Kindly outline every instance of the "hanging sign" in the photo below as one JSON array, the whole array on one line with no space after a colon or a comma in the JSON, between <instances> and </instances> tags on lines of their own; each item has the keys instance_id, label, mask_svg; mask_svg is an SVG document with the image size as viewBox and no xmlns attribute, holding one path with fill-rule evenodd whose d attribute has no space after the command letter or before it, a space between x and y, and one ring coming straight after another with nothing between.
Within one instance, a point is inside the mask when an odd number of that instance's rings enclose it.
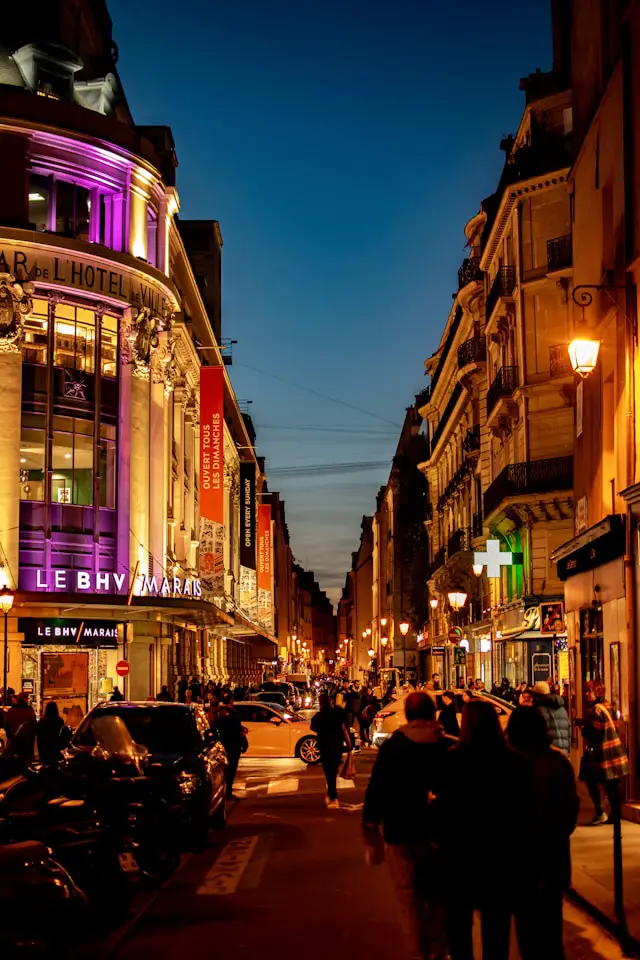
<instances>
[{"instance_id":1,"label":"hanging sign","mask_svg":"<svg viewBox=\"0 0 640 960\"><path fill-rule=\"evenodd\" d=\"M240 467L240 565L249 569L256 570L256 468L254 462L241 462Z\"/></svg>"},{"instance_id":2,"label":"hanging sign","mask_svg":"<svg viewBox=\"0 0 640 960\"><path fill-rule=\"evenodd\" d=\"M258 508L258 544L257 567L258 603L258 619L270 630L272 623L272 609L273 601L272 578L272 546L271 523L271 509L270 504L260 504Z\"/></svg>"},{"instance_id":3,"label":"hanging sign","mask_svg":"<svg viewBox=\"0 0 640 960\"><path fill-rule=\"evenodd\" d=\"M209 597L224 597L224 589L224 370L223 366L205 367L200 369L200 566L203 594Z\"/></svg>"}]
</instances>

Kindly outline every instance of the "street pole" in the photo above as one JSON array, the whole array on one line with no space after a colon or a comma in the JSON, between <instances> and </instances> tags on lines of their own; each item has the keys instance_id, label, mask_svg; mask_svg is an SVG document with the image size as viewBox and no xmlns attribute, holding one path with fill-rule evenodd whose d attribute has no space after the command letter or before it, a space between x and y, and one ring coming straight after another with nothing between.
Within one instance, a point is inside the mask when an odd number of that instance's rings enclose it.
<instances>
[{"instance_id":1,"label":"street pole","mask_svg":"<svg viewBox=\"0 0 640 960\"><path fill-rule=\"evenodd\" d=\"M3 659L3 706L7 707L7 692L8 670L8 611L4 611L4 636Z\"/></svg>"}]
</instances>

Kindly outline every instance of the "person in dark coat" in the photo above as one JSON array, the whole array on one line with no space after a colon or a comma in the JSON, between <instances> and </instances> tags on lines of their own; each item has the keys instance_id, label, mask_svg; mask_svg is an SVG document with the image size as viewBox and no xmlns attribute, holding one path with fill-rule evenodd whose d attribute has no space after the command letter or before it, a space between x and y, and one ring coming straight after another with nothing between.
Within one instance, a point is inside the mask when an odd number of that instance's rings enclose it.
<instances>
[{"instance_id":1,"label":"person in dark coat","mask_svg":"<svg viewBox=\"0 0 640 960\"><path fill-rule=\"evenodd\" d=\"M346 723L345 711L339 707L332 706L328 694L322 693L319 699L319 710L311 720L311 730L316 734L321 763L325 776L327 787L326 805L330 808L339 808L339 801L337 791L337 779L345 744L348 751L352 749L351 739Z\"/></svg>"},{"instance_id":2,"label":"person in dark coat","mask_svg":"<svg viewBox=\"0 0 640 960\"><path fill-rule=\"evenodd\" d=\"M450 691L445 691L442 695L442 707L437 720L447 735L458 738L460 733L460 729L457 717L455 695Z\"/></svg>"},{"instance_id":3,"label":"person in dark coat","mask_svg":"<svg viewBox=\"0 0 640 960\"><path fill-rule=\"evenodd\" d=\"M246 748L246 729L242 724L238 715L234 708L231 692L225 692L222 697L222 702L217 715L217 723L218 735L227 755L226 788L226 796L228 800L240 800L237 796L233 794L233 785L237 771L241 754Z\"/></svg>"},{"instance_id":4,"label":"person in dark coat","mask_svg":"<svg viewBox=\"0 0 640 960\"><path fill-rule=\"evenodd\" d=\"M499 849L506 837L513 849L534 851L533 838L532 774L528 759L510 748L503 733L493 703L474 697L463 708L460 741L446 754L441 785L436 792L436 803L442 819L443 877L446 922L451 960L473 960L473 915L478 910L481 918L483 956L495 960L508 960L511 913L530 887L530 871L523 869L510 873L506 884L503 864L500 858L484 858L478 870L467 867L469 837L482 836L487 849Z\"/></svg>"},{"instance_id":5,"label":"person in dark coat","mask_svg":"<svg viewBox=\"0 0 640 960\"><path fill-rule=\"evenodd\" d=\"M545 720L551 744L568 755L571 747L571 728L568 714L562 697L551 694L549 684L544 681L538 681L533 688L533 698L534 706L538 707Z\"/></svg>"},{"instance_id":6,"label":"person in dark coat","mask_svg":"<svg viewBox=\"0 0 640 960\"><path fill-rule=\"evenodd\" d=\"M26 694L18 694L13 704L6 712L4 716L4 725L10 752L17 754L24 760L28 761L33 758L37 721L36 715L33 709L29 704Z\"/></svg>"},{"instance_id":7,"label":"person in dark coat","mask_svg":"<svg viewBox=\"0 0 640 960\"><path fill-rule=\"evenodd\" d=\"M120 702L124 701L124 697L118 686L115 686L109 701L114 702Z\"/></svg>"},{"instance_id":8,"label":"person in dark coat","mask_svg":"<svg viewBox=\"0 0 640 960\"><path fill-rule=\"evenodd\" d=\"M39 758L42 763L49 766L56 766L61 758L61 752L68 744L73 733L65 724L59 713L56 701L49 701L46 706L43 717L37 722L36 731L36 739Z\"/></svg>"},{"instance_id":9,"label":"person in dark coat","mask_svg":"<svg viewBox=\"0 0 640 960\"><path fill-rule=\"evenodd\" d=\"M553 849L553 857L535 856L529 860L529 870L534 873L535 883L534 890L515 907L515 913L519 947L522 960L538 960L543 957L549 960L566 960L563 945L563 894L570 887L571 875L570 837L576 826L579 804L573 768L564 753L550 745L546 720L539 708L519 707L511 714L507 732L509 743L528 757L532 768L534 822L535 830L533 850Z\"/></svg>"},{"instance_id":10,"label":"person in dark coat","mask_svg":"<svg viewBox=\"0 0 640 960\"><path fill-rule=\"evenodd\" d=\"M439 790L446 753L454 742L436 721L436 705L434 699L424 692L416 692L408 695L405 702L406 725L397 730L380 748L367 789L363 812L364 841L373 847L381 829L386 846L386 858L398 901L402 924L412 960L447 954L442 903L434 896L439 872L434 845L438 831L428 797Z\"/></svg>"},{"instance_id":11,"label":"person in dark coat","mask_svg":"<svg viewBox=\"0 0 640 960\"><path fill-rule=\"evenodd\" d=\"M181 676L177 684L177 696L178 702L182 703L186 703L186 692L188 687L188 683L185 677Z\"/></svg>"},{"instance_id":12,"label":"person in dark coat","mask_svg":"<svg viewBox=\"0 0 640 960\"><path fill-rule=\"evenodd\" d=\"M168 689L168 685L162 685L161 690L156 696L156 700L160 702L173 702L173 699Z\"/></svg>"}]
</instances>

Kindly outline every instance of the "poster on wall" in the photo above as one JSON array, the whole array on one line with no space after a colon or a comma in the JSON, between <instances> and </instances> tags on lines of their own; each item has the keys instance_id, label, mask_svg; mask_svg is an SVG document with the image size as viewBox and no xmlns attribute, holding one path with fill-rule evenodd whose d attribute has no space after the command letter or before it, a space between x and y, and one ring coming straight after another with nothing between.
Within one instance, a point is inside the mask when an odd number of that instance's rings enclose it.
<instances>
[{"instance_id":1,"label":"poster on wall","mask_svg":"<svg viewBox=\"0 0 640 960\"><path fill-rule=\"evenodd\" d=\"M44 705L51 700L55 701L62 717L67 725L75 729L87 710L89 679L89 653L61 653L56 652L42 654L42 696Z\"/></svg>"},{"instance_id":2,"label":"poster on wall","mask_svg":"<svg viewBox=\"0 0 640 960\"><path fill-rule=\"evenodd\" d=\"M258 544L257 567L258 603L258 620L270 631L273 627L272 551L271 514L271 508L269 504L261 504L258 508Z\"/></svg>"},{"instance_id":3,"label":"poster on wall","mask_svg":"<svg viewBox=\"0 0 640 960\"><path fill-rule=\"evenodd\" d=\"M240 565L240 596L239 605L243 613L251 620L255 621L258 617L257 586L257 581L256 570Z\"/></svg>"},{"instance_id":4,"label":"poster on wall","mask_svg":"<svg viewBox=\"0 0 640 960\"><path fill-rule=\"evenodd\" d=\"M224 372L222 366L205 367L200 370L200 569L203 597L224 598Z\"/></svg>"}]
</instances>

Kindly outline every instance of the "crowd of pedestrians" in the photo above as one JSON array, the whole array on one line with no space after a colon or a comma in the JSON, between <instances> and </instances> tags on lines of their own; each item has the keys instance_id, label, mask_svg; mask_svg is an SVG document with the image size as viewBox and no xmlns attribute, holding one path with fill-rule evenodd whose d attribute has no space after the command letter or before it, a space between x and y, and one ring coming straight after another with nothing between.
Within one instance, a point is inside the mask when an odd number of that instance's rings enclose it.
<instances>
[{"instance_id":1,"label":"crowd of pedestrians","mask_svg":"<svg viewBox=\"0 0 640 960\"><path fill-rule=\"evenodd\" d=\"M563 896L571 881L570 837L577 823L579 804L575 776L568 755L572 738L564 697L545 681L516 691L505 686L498 695L515 704L505 731L491 701L479 695L474 683L466 687L460 723L455 693L436 690L433 677L428 689L409 693L404 702L406 723L381 745L367 789L363 813L364 837L370 864L386 860L395 891L411 960L473 960L473 916L480 914L483 956L496 960L508 960L512 917L522 960L563 960ZM608 798L613 816L619 815L620 779L628 774L628 761L601 683L588 683L584 692L590 709L581 722L586 746L579 777L586 783L597 813L592 824L604 823L603 795ZM487 857L469 865L469 837L481 836L487 849L501 850L506 840L511 849L535 852L515 868L500 857Z\"/></svg>"}]
</instances>

